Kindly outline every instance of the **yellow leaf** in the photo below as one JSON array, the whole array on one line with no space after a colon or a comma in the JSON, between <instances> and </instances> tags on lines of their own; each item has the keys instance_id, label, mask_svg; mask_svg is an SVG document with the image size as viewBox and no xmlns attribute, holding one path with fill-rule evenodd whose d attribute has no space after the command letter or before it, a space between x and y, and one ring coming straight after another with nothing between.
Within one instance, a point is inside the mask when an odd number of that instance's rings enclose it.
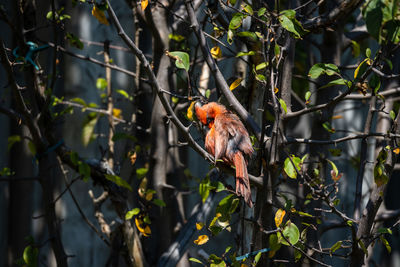
<instances>
[{"instance_id":1,"label":"yellow leaf","mask_svg":"<svg viewBox=\"0 0 400 267\"><path fill-rule=\"evenodd\" d=\"M274 92L276 95L279 91L280 90L276 87L275 86Z\"/></svg>"},{"instance_id":2,"label":"yellow leaf","mask_svg":"<svg viewBox=\"0 0 400 267\"><path fill-rule=\"evenodd\" d=\"M211 48L210 52L213 58L218 59L220 59L222 56L222 52L220 48L221 47L216 46L212 48Z\"/></svg>"},{"instance_id":3,"label":"yellow leaf","mask_svg":"<svg viewBox=\"0 0 400 267\"><path fill-rule=\"evenodd\" d=\"M144 236L147 236L151 234L151 230L149 226L150 225L146 225L145 229L144 230L144 234L143 232Z\"/></svg>"},{"instance_id":4,"label":"yellow leaf","mask_svg":"<svg viewBox=\"0 0 400 267\"><path fill-rule=\"evenodd\" d=\"M153 197L154 193L153 192L150 192L146 193L145 199L148 201L151 201Z\"/></svg>"},{"instance_id":5,"label":"yellow leaf","mask_svg":"<svg viewBox=\"0 0 400 267\"><path fill-rule=\"evenodd\" d=\"M96 5L94 5L92 11L92 15L101 23L105 25L109 25L109 23L103 11L96 7Z\"/></svg>"},{"instance_id":6,"label":"yellow leaf","mask_svg":"<svg viewBox=\"0 0 400 267\"><path fill-rule=\"evenodd\" d=\"M243 263L239 266L242 267L248 267L248 265Z\"/></svg>"},{"instance_id":7,"label":"yellow leaf","mask_svg":"<svg viewBox=\"0 0 400 267\"><path fill-rule=\"evenodd\" d=\"M340 119L344 117L341 115L334 115L336 116L332 116L332 120L336 119Z\"/></svg>"},{"instance_id":8,"label":"yellow leaf","mask_svg":"<svg viewBox=\"0 0 400 267\"><path fill-rule=\"evenodd\" d=\"M190 105L187 110L187 118L192 121L194 120L193 115L195 101L193 101Z\"/></svg>"},{"instance_id":9,"label":"yellow leaf","mask_svg":"<svg viewBox=\"0 0 400 267\"><path fill-rule=\"evenodd\" d=\"M197 245L202 245L208 242L209 238L207 235L200 235L195 241L194 239L194 243Z\"/></svg>"},{"instance_id":10,"label":"yellow leaf","mask_svg":"<svg viewBox=\"0 0 400 267\"><path fill-rule=\"evenodd\" d=\"M137 157L137 155L136 151L132 152L131 150L128 154L128 156L130 160L132 165L134 165L136 161Z\"/></svg>"},{"instance_id":11,"label":"yellow leaf","mask_svg":"<svg viewBox=\"0 0 400 267\"><path fill-rule=\"evenodd\" d=\"M400 148L395 148L394 150L393 148L393 153L397 154L397 156L400 152Z\"/></svg>"},{"instance_id":12,"label":"yellow leaf","mask_svg":"<svg viewBox=\"0 0 400 267\"><path fill-rule=\"evenodd\" d=\"M293 213L297 212L296 211L296 209L295 208L291 208L290 212L291 211Z\"/></svg>"},{"instance_id":13,"label":"yellow leaf","mask_svg":"<svg viewBox=\"0 0 400 267\"><path fill-rule=\"evenodd\" d=\"M148 5L149 1L147 0L142 0L141 3L141 7L143 11L145 10Z\"/></svg>"},{"instance_id":14,"label":"yellow leaf","mask_svg":"<svg viewBox=\"0 0 400 267\"><path fill-rule=\"evenodd\" d=\"M281 224L286 213L286 211L281 209L278 209L275 215L275 220L274 218L276 226L277 227L279 227Z\"/></svg>"},{"instance_id":15,"label":"yellow leaf","mask_svg":"<svg viewBox=\"0 0 400 267\"><path fill-rule=\"evenodd\" d=\"M198 223L196 223L196 228L197 230L201 230L204 226L204 223L200 222Z\"/></svg>"},{"instance_id":16,"label":"yellow leaf","mask_svg":"<svg viewBox=\"0 0 400 267\"><path fill-rule=\"evenodd\" d=\"M242 81L243 79L241 78L236 79L233 83L232 81L232 83L229 88L230 88L231 91L238 87Z\"/></svg>"},{"instance_id":17,"label":"yellow leaf","mask_svg":"<svg viewBox=\"0 0 400 267\"><path fill-rule=\"evenodd\" d=\"M144 226L144 221L143 223L142 219L137 219L139 218L135 217L135 222L136 226L139 231L140 232L145 236L149 236L147 235L151 234L151 230L149 226L148 225Z\"/></svg>"},{"instance_id":18,"label":"yellow leaf","mask_svg":"<svg viewBox=\"0 0 400 267\"><path fill-rule=\"evenodd\" d=\"M123 117L121 116L122 110L117 108L113 108L112 112L114 117L122 119L121 118Z\"/></svg>"},{"instance_id":19,"label":"yellow leaf","mask_svg":"<svg viewBox=\"0 0 400 267\"><path fill-rule=\"evenodd\" d=\"M358 75L359 71L361 67L368 59L367 57L366 59L361 62L357 67L355 70L354 75L354 80Z\"/></svg>"}]
</instances>

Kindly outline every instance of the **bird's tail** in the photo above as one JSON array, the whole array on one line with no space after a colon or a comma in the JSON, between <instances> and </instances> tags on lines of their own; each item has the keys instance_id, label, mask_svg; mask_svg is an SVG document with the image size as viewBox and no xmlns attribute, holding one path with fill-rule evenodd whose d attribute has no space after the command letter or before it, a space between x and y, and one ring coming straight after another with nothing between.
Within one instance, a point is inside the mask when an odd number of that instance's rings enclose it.
<instances>
[{"instance_id":1,"label":"bird's tail","mask_svg":"<svg viewBox=\"0 0 400 267\"><path fill-rule=\"evenodd\" d=\"M237 151L234 155L234 163L236 170L236 194L243 196L245 201L250 208L253 206L252 200L251 197L251 192L250 185L247 168L247 164L245 159L242 153Z\"/></svg>"}]
</instances>

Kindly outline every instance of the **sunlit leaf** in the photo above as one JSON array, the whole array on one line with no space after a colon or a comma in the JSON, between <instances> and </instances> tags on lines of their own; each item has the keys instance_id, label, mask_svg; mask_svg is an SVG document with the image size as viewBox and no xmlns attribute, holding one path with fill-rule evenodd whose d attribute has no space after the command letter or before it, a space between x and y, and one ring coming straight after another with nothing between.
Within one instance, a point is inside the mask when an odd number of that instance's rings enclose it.
<instances>
[{"instance_id":1,"label":"sunlit leaf","mask_svg":"<svg viewBox=\"0 0 400 267\"><path fill-rule=\"evenodd\" d=\"M332 252L333 253L337 250L341 248L342 244L342 241L339 241L335 243L330 249L330 251L329 251L331 256L332 256Z\"/></svg>"},{"instance_id":2,"label":"sunlit leaf","mask_svg":"<svg viewBox=\"0 0 400 267\"><path fill-rule=\"evenodd\" d=\"M27 245L29 246L25 247L23 254L23 259L27 267L36 267L38 262L39 249L36 247L31 246L33 245Z\"/></svg>"},{"instance_id":3,"label":"sunlit leaf","mask_svg":"<svg viewBox=\"0 0 400 267\"><path fill-rule=\"evenodd\" d=\"M283 238L282 235L279 231L277 234L278 238L278 242L279 242L284 245L289 246L290 246L290 244L295 245L299 240L300 236L300 233L296 225L290 221L289 220L282 232L283 234ZM285 240L287 240L291 243L289 244L289 243Z\"/></svg>"},{"instance_id":4,"label":"sunlit leaf","mask_svg":"<svg viewBox=\"0 0 400 267\"><path fill-rule=\"evenodd\" d=\"M340 72L337 66L333 64L317 63L310 68L308 76L314 79L318 78L320 75L325 74L329 76L340 73Z\"/></svg>"},{"instance_id":5,"label":"sunlit leaf","mask_svg":"<svg viewBox=\"0 0 400 267\"><path fill-rule=\"evenodd\" d=\"M148 6L149 2L148 0L141 0L141 8L143 12L146 8Z\"/></svg>"},{"instance_id":6,"label":"sunlit leaf","mask_svg":"<svg viewBox=\"0 0 400 267\"><path fill-rule=\"evenodd\" d=\"M121 119L122 117L121 112L122 114L122 110L117 108L113 108L112 113L114 117Z\"/></svg>"},{"instance_id":7,"label":"sunlit leaf","mask_svg":"<svg viewBox=\"0 0 400 267\"><path fill-rule=\"evenodd\" d=\"M218 46L213 46L215 47L211 48L210 52L213 58L218 59L222 58L222 52L220 47Z\"/></svg>"},{"instance_id":8,"label":"sunlit leaf","mask_svg":"<svg viewBox=\"0 0 400 267\"><path fill-rule=\"evenodd\" d=\"M106 79L102 78L98 78L96 81L96 88L100 90L104 90L106 89L108 84Z\"/></svg>"},{"instance_id":9,"label":"sunlit leaf","mask_svg":"<svg viewBox=\"0 0 400 267\"><path fill-rule=\"evenodd\" d=\"M133 216L138 215L140 212L140 208L135 208L127 212L125 216L125 220L131 220L129 219L133 218Z\"/></svg>"},{"instance_id":10,"label":"sunlit leaf","mask_svg":"<svg viewBox=\"0 0 400 267\"><path fill-rule=\"evenodd\" d=\"M194 243L197 245L202 245L208 242L209 238L207 235L200 235L195 241L194 239Z\"/></svg>"},{"instance_id":11,"label":"sunlit leaf","mask_svg":"<svg viewBox=\"0 0 400 267\"><path fill-rule=\"evenodd\" d=\"M285 172L290 178L295 179L297 178L297 173L299 170L300 172L300 167L301 159L297 157L293 156L290 157L292 158L286 158L284 162L284 170ZM297 168L297 171L296 170Z\"/></svg>"},{"instance_id":12,"label":"sunlit leaf","mask_svg":"<svg viewBox=\"0 0 400 267\"><path fill-rule=\"evenodd\" d=\"M259 64L256 66L256 69L257 71L262 69L266 68L268 64L265 62L263 62Z\"/></svg>"},{"instance_id":13,"label":"sunlit leaf","mask_svg":"<svg viewBox=\"0 0 400 267\"><path fill-rule=\"evenodd\" d=\"M245 15L241 13L235 13L232 18L230 22L229 27L230 30L234 30L240 27L244 18L245 18Z\"/></svg>"},{"instance_id":14,"label":"sunlit leaf","mask_svg":"<svg viewBox=\"0 0 400 267\"><path fill-rule=\"evenodd\" d=\"M380 236L380 241L383 243L389 254L391 253L391 247L388 241L382 236Z\"/></svg>"},{"instance_id":15,"label":"sunlit leaf","mask_svg":"<svg viewBox=\"0 0 400 267\"><path fill-rule=\"evenodd\" d=\"M284 100L283 99L279 99L279 102L285 114L287 113L287 106Z\"/></svg>"},{"instance_id":16,"label":"sunlit leaf","mask_svg":"<svg viewBox=\"0 0 400 267\"><path fill-rule=\"evenodd\" d=\"M276 213L275 214L275 219L274 217L275 223L277 228L279 228L279 227L282 223L284 217L286 213L286 211L282 209L278 209Z\"/></svg>"},{"instance_id":17,"label":"sunlit leaf","mask_svg":"<svg viewBox=\"0 0 400 267\"><path fill-rule=\"evenodd\" d=\"M240 52L236 54L236 57L238 57L250 55L255 55L255 52L254 51L250 51L248 52Z\"/></svg>"},{"instance_id":18,"label":"sunlit leaf","mask_svg":"<svg viewBox=\"0 0 400 267\"><path fill-rule=\"evenodd\" d=\"M233 82L232 83L229 88L230 88L231 91L238 87L241 83L243 79L242 78L238 78Z\"/></svg>"},{"instance_id":19,"label":"sunlit leaf","mask_svg":"<svg viewBox=\"0 0 400 267\"><path fill-rule=\"evenodd\" d=\"M189 120L193 121L194 120L193 116L194 106L196 102L194 101L193 100L187 110L186 116Z\"/></svg>"},{"instance_id":20,"label":"sunlit leaf","mask_svg":"<svg viewBox=\"0 0 400 267\"><path fill-rule=\"evenodd\" d=\"M187 71L189 70L190 66L190 58L188 53L179 51L176 51L172 52L167 52L168 55L175 59L175 63L176 67L183 69L184 69Z\"/></svg>"},{"instance_id":21,"label":"sunlit leaf","mask_svg":"<svg viewBox=\"0 0 400 267\"><path fill-rule=\"evenodd\" d=\"M196 223L196 228L197 230L201 230L204 226L204 223L203 222L200 222Z\"/></svg>"},{"instance_id":22,"label":"sunlit leaf","mask_svg":"<svg viewBox=\"0 0 400 267\"><path fill-rule=\"evenodd\" d=\"M199 260L195 258L191 257L190 259L189 257L189 261L190 261L204 265L203 264L200 260Z\"/></svg>"}]
</instances>

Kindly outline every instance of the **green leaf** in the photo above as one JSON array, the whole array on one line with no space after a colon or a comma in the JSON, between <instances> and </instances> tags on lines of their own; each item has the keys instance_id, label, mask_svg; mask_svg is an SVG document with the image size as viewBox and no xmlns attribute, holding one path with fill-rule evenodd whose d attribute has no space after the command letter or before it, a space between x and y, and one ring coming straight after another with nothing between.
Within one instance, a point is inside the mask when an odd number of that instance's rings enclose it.
<instances>
[{"instance_id":1,"label":"green leaf","mask_svg":"<svg viewBox=\"0 0 400 267\"><path fill-rule=\"evenodd\" d=\"M73 98L69 100L72 102L74 102L79 104L85 107L87 106L87 104L83 99L76 97L78 98Z\"/></svg>"},{"instance_id":2,"label":"green leaf","mask_svg":"<svg viewBox=\"0 0 400 267\"><path fill-rule=\"evenodd\" d=\"M210 181L208 175L207 177L203 179L199 185L199 193L202 199L203 204L204 203L208 197L210 193Z\"/></svg>"},{"instance_id":3,"label":"green leaf","mask_svg":"<svg viewBox=\"0 0 400 267\"><path fill-rule=\"evenodd\" d=\"M340 173L339 172L336 166L331 160L327 159L326 158L327 162L331 165L333 171L335 172L336 176Z\"/></svg>"},{"instance_id":4,"label":"green leaf","mask_svg":"<svg viewBox=\"0 0 400 267\"><path fill-rule=\"evenodd\" d=\"M153 203L158 206L161 207L166 207L166 205L164 201L160 199L153 199Z\"/></svg>"},{"instance_id":5,"label":"green leaf","mask_svg":"<svg viewBox=\"0 0 400 267\"><path fill-rule=\"evenodd\" d=\"M80 39L73 34L71 33L66 33L66 37L69 42L70 45L79 49L82 50L84 47L83 43L80 40Z\"/></svg>"},{"instance_id":6,"label":"green leaf","mask_svg":"<svg viewBox=\"0 0 400 267\"><path fill-rule=\"evenodd\" d=\"M314 79L318 78L320 75L325 74L331 76L335 74L339 74L340 72L337 66L333 64L317 63L310 68L308 76Z\"/></svg>"},{"instance_id":7,"label":"green leaf","mask_svg":"<svg viewBox=\"0 0 400 267\"><path fill-rule=\"evenodd\" d=\"M189 257L189 261L190 261L204 265L201 261L195 258L191 257L190 259Z\"/></svg>"},{"instance_id":8,"label":"green leaf","mask_svg":"<svg viewBox=\"0 0 400 267\"><path fill-rule=\"evenodd\" d=\"M91 171L90 167L87 163L80 161L78 161L78 170L82 177L85 182L89 179L91 175Z\"/></svg>"},{"instance_id":9,"label":"green leaf","mask_svg":"<svg viewBox=\"0 0 400 267\"><path fill-rule=\"evenodd\" d=\"M9 152L10 150L14 144L21 141L21 136L17 135L11 135L13 136L9 136L8 139L8 144L7 148Z\"/></svg>"},{"instance_id":10,"label":"green leaf","mask_svg":"<svg viewBox=\"0 0 400 267\"><path fill-rule=\"evenodd\" d=\"M149 216L145 216L143 219L143 221L147 224L151 224L151 220L150 220Z\"/></svg>"},{"instance_id":11,"label":"green leaf","mask_svg":"<svg viewBox=\"0 0 400 267\"><path fill-rule=\"evenodd\" d=\"M127 182L123 179L120 177L116 175L105 174L106 179L111 181L113 182L119 186L123 187L129 190L129 191L133 191L131 186L130 186L128 182Z\"/></svg>"},{"instance_id":12,"label":"green leaf","mask_svg":"<svg viewBox=\"0 0 400 267\"><path fill-rule=\"evenodd\" d=\"M209 99L211 92L210 88L209 90L208 88L205 93L205 97L208 99Z\"/></svg>"},{"instance_id":13,"label":"green leaf","mask_svg":"<svg viewBox=\"0 0 400 267\"><path fill-rule=\"evenodd\" d=\"M256 77L257 80L260 81L266 81L266 80L265 76L261 74L257 74Z\"/></svg>"},{"instance_id":14,"label":"green leaf","mask_svg":"<svg viewBox=\"0 0 400 267\"><path fill-rule=\"evenodd\" d=\"M278 242L284 245L289 246L290 246L290 244L295 245L299 241L300 235L300 233L296 225L289 220L287 223L287 224L283 230L282 233L280 232L277 233L278 238ZM287 240L291 243L289 244L289 243L285 240ZM283 233L283 238L282 236Z\"/></svg>"},{"instance_id":15,"label":"green leaf","mask_svg":"<svg viewBox=\"0 0 400 267\"><path fill-rule=\"evenodd\" d=\"M383 243L387 250L390 255L391 252L391 247L388 241L382 236L380 236L380 241Z\"/></svg>"},{"instance_id":16,"label":"green leaf","mask_svg":"<svg viewBox=\"0 0 400 267\"><path fill-rule=\"evenodd\" d=\"M389 228L379 228L378 231L378 233L385 234L387 233L392 235L393 233L391 229Z\"/></svg>"},{"instance_id":17,"label":"green leaf","mask_svg":"<svg viewBox=\"0 0 400 267\"><path fill-rule=\"evenodd\" d=\"M265 62L263 62L259 64L256 66L256 69L257 71L262 69L266 68L268 64Z\"/></svg>"},{"instance_id":18,"label":"green leaf","mask_svg":"<svg viewBox=\"0 0 400 267\"><path fill-rule=\"evenodd\" d=\"M347 80L341 78L336 80L331 81L327 84L323 86L322 85L319 89L327 88L328 87L338 85L345 85L349 87L351 86L351 82Z\"/></svg>"},{"instance_id":19,"label":"green leaf","mask_svg":"<svg viewBox=\"0 0 400 267\"><path fill-rule=\"evenodd\" d=\"M389 114L391 119L394 120L395 120L396 115L394 111L392 110L390 110Z\"/></svg>"},{"instance_id":20,"label":"green leaf","mask_svg":"<svg viewBox=\"0 0 400 267\"><path fill-rule=\"evenodd\" d=\"M330 249L330 254L332 257L332 253L333 253L337 250L341 248L342 244L342 241L337 241Z\"/></svg>"},{"instance_id":21,"label":"green leaf","mask_svg":"<svg viewBox=\"0 0 400 267\"><path fill-rule=\"evenodd\" d=\"M264 8L260 8L257 13L258 17L260 17L264 15L266 11L266 8L262 7Z\"/></svg>"},{"instance_id":22,"label":"green leaf","mask_svg":"<svg viewBox=\"0 0 400 267\"><path fill-rule=\"evenodd\" d=\"M242 37L246 37L253 41L257 41L258 39L257 35L253 32L246 31L242 31L242 32L237 33L237 36Z\"/></svg>"},{"instance_id":23,"label":"green leaf","mask_svg":"<svg viewBox=\"0 0 400 267\"><path fill-rule=\"evenodd\" d=\"M38 248L28 245L29 246L25 247L23 254L23 259L25 263L26 263L28 267L36 267L38 262L38 256L39 252Z\"/></svg>"},{"instance_id":24,"label":"green leaf","mask_svg":"<svg viewBox=\"0 0 400 267\"><path fill-rule=\"evenodd\" d=\"M124 97L128 99L130 99L130 97L128 93L124 90L120 89L119 89L115 91Z\"/></svg>"},{"instance_id":25,"label":"green leaf","mask_svg":"<svg viewBox=\"0 0 400 267\"><path fill-rule=\"evenodd\" d=\"M247 17L244 14L240 13L235 13L232 18L230 22L229 27L230 30L234 30L240 27L244 18Z\"/></svg>"},{"instance_id":26,"label":"green leaf","mask_svg":"<svg viewBox=\"0 0 400 267\"><path fill-rule=\"evenodd\" d=\"M371 57L371 50L372 49L368 48L366 50L366 57L369 58Z\"/></svg>"},{"instance_id":27,"label":"green leaf","mask_svg":"<svg viewBox=\"0 0 400 267\"><path fill-rule=\"evenodd\" d=\"M281 245L278 241L278 237L277 234L271 234L269 237L269 246L271 250L272 251L276 251L280 249Z\"/></svg>"},{"instance_id":28,"label":"green leaf","mask_svg":"<svg viewBox=\"0 0 400 267\"><path fill-rule=\"evenodd\" d=\"M95 126L97 124L98 118L99 118L97 114L90 113L86 118L84 121L82 129L82 142L85 147L89 144L92 139Z\"/></svg>"},{"instance_id":29,"label":"green leaf","mask_svg":"<svg viewBox=\"0 0 400 267\"><path fill-rule=\"evenodd\" d=\"M301 36L305 34L309 30L305 30L301 24L296 18L295 16L296 14L295 10L283 10L280 14L278 18L280 23L282 27L293 34L295 38L300 39L301 39Z\"/></svg>"},{"instance_id":30,"label":"green leaf","mask_svg":"<svg viewBox=\"0 0 400 267\"><path fill-rule=\"evenodd\" d=\"M367 258L368 256L368 251L365 246L365 245L361 239L357 241L359 242L358 243L365 254Z\"/></svg>"},{"instance_id":31,"label":"green leaf","mask_svg":"<svg viewBox=\"0 0 400 267\"><path fill-rule=\"evenodd\" d=\"M190 58L188 53L179 51L175 51L173 52L169 52L169 54L176 58L175 64L177 68L185 69L187 71L189 70L190 66Z\"/></svg>"},{"instance_id":32,"label":"green leaf","mask_svg":"<svg viewBox=\"0 0 400 267\"><path fill-rule=\"evenodd\" d=\"M331 124L328 122L324 122L322 125L325 130L331 133L335 133L337 131L333 128L332 128Z\"/></svg>"},{"instance_id":33,"label":"green leaf","mask_svg":"<svg viewBox=\"0 0 400 267\"><path fill-rule=\"evenodd\" d=\"M148 168L138 168L136 171L136 173L137 179L141 179L145 177L148 172Z\"/></svg>"},{"instance_id":34,"label":"green leaf","mask_svg":"<svg viewBox=\"0 0 400 267\"><path fill-rule=\"evenodd\" d=\"M248 5L246 5L242 8L248 13L251 15L255 14L254 13L254 12L251 6L247 4Z\"/></svg>"},{"instance_id":35,"label":"green leaf","mask_svg":"<svg viewBox=\"0 0 400 267\"><path fill-rule=\"evenodd\" d=\"M117 132L113 135L112 139L115 143L115 141L127 139L133 141L133 142L137 142L137 138L136 137L126 133L121 132Z\"/></svg>"},{"instance_id":36,"label":"green leaf","mask_svg":"<svg viewBox=\"0 0 400 267\"><path fill-rule=\"evenodd\" d=\"M307 91L305 95L305 100L308 102L311 96L311 92L309 91Z\"/></svg>"},{"instance_id":37,"label":"green leaf","mask_svg":"<svg viewBox=\"0 0 400 267\"><path fill-rule=\"evenodd\" d=\"M177 42L181 42L186 39L185 38L185 37L181 35L177 34L172 34L172 33L168 35L168 38Z\"/></svg>"},{"instance_id":38,"label":"green leaf","mask_svg":"<svg viewBox=\"0 0 400 267\"><path fill-rule=\"evenodd\" d=\"M140 212L140 208L135 208L127 212L125 216L125 220L131 220L129 219L133 218L133 216L138 215Z\"/></svg>"},{"instance_id":39,"label":"green leaf","mask_svg":"<svg viewBox=\"0 0 400 267\"><path fill-rule=\"evenodd\" d=\"M241 52L237 53L236 57L246 56L251 55L255 55L255 52L254 51L250 51L248 52Z\"/></svg>"},{"instance_id":40,"label":"green leaf","mask_svg":"<svg viewBox=\"0 0 400 267\"><path fill-rule=\"evenodd\" d=\"M255 257L253 262L253 266L256 266L260 259L262 254L262 252L258 252Z\"/></svg>"},{"instance_id":41,"label":"green leaf","mask_svg":"<svg viewBox=\"0 0 400 267\"><path fill-rule=\"evenodd\" d=\"M341 156L342 150L337 148L331 148L333 149L328 149L332 156L337 157Z\"/></svg>"},{"instance_id":42,"label":"green leaf","mask_svg":"<svg viewBox=\"0 0 400 267\"><path fill-rule=\"evenodd\" d=\"M283 99L279 99L279 102L281 106L284 111L285 115L287 112L287 106L284 100Z\"/></svg>"},{"instance_id":43,"label":"green leaf","mask_svg":"<svg viewBox=\"0 0 400 267\"><path fill-rule=\"evenodd\" d=\"M383 18L383 14L382 9L384 5L384 2L380 0L373 0L366 2L368 3L366 7L364 8L362 13L364 17L366 24L368 32L376 39L379 40L380 30L382 23Z\"/></svg>"},{"instance_id":44,"label":"green leaf","mask_svg":"<svg viewBox=\"0 0 400 267\"><path fill-rule=\"evenodd\" d=\"M289 157L285 159L284 164L284 170L285 172L290 178L295 179L297 178L297 174L296 169L296 167L298 171L300 171L300 167L301 159L292 155L291 157L292 161L291 161ZM292 164L294 163L295 165Z\"/></svg>"}]
</instances>

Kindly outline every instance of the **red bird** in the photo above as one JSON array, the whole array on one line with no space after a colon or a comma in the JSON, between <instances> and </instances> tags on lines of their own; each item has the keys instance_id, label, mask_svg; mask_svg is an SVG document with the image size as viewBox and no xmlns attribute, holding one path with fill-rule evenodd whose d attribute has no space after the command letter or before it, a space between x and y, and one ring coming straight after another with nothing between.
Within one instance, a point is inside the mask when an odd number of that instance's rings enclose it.
<instances>
[{"instance_id":1,"label":"red bird","mask_svg":"<svg viewBox=\"0 0 400 267\"><path fill-rule=\"evenodd\" d=\"M197 117L201 123L209 128L208 132L205 139L205 149L215 157L215 161L221 159L226 163L230 165L234 165L236 169L236 194L243 196L245 201L249 207L252 207L251 192L247 168L247 161L244 155L251 156L254 151L252 147L248 132L239 118L224 106L215 102L211 102L202 106L199 102L196 102L195 107L195 112Z\"/></svg>"}]
</instances>

